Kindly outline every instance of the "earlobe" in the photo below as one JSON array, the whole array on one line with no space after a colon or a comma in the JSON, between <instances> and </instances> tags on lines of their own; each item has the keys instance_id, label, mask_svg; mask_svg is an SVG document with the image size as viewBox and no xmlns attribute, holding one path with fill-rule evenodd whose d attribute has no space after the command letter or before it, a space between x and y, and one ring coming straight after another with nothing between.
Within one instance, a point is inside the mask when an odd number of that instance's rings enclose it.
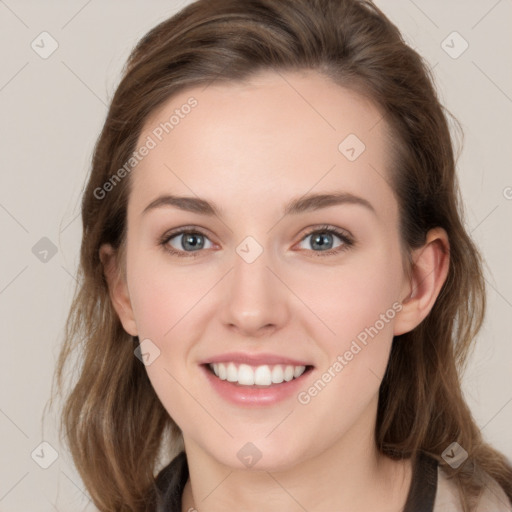
<instances>
[{"instance_id":1,"label":"earlobe","mask_svg":"<svg viewBox=\"0 0 512 512\"><path fill-rule=\"evenodd\" d=\"M137 336L138 334L130 298L129 292L125 278L121 275L120 266L118 259L118 255L110 244L105 244L100 247L99 253L100 260L103 266L103 272L108 285L110 299L115 310L126 332L133 336Z\"/></svg>"},{"instance_id":2,"label":"earlobe","mask_svg":"<svg viewBox=\"0 0 512 512\"><path fill-rule=\"evenodd\" d=\"M411 270L411 276L407 286L408 292L402 303L403 308L396 317L394 328L394 335L399 335L411 331L424 320L433 307L448 274L449 266L449 241L446 231L439 227L430 230L427 234L426 242L422 247L415 250L412 255L413 264Z\"/></svg>"}]
</instances>

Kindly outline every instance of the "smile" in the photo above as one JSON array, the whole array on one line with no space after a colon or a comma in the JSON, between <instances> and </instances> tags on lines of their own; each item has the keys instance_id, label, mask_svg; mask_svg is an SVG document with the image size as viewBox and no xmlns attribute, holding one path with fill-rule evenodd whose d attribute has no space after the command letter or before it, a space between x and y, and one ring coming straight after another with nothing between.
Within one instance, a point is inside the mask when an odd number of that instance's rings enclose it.
<instances>
[{"instance_id":1,"label":"smile","mask_svg":"<svg viewBox=\"0 0 512 512\"><path fill-rule=\"evenodd\" d=\"M299 391L305 387L310 375L313 371L314 367L310 365L305 366L283 365L278 364L253 366L242 363L238 365L233 362L201 364L201 368L211 389L222 398L235 405L249 407L273 405L296 396Z\"/></svg>"},{"instance_id":2,"label":"smile","mask_svg":"<svg viewBox=\"0 0 512 512\"><path fill-rule=\"evenodd\" d=\"M264 365L253 366L246 364L237 364L233 362L226 362L222 363L211 363L208 366L219 379L245 386L270 386L273 384L280 384L283 382L288 382L301 376L306 370L306 366L280 365L279 364L273 365L264 364Z\"/></svg>"}]
</instances>

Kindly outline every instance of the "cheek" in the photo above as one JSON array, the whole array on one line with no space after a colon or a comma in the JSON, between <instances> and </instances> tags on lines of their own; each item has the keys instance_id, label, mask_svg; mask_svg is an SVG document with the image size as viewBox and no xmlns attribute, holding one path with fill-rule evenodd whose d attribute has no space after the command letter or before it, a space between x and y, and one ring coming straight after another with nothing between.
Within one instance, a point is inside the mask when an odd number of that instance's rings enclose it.
<instances>
[{"instance_id":1,"label":"cheek","mask_svg":"<svg viewBox=\"0 0 512 512\"><path fill-rule=\"evenodd\" d=\"M401 308L398 298L401 267L396 264L396 259L374 255L361 264L348 266L344 269L338 269L323 281L323 286L310 287L310 297L315 297L314 311L334 333L329 333L320 323L315 332L324 334L319 339L326 356L318 373L318 378L310 389L304 389L299 401L307 411L310 406L321 416L329 417L341 430L349 428L365 410L370 402L375 399L388 362L393 336L393 323L397 313Z\"/></svg>"},{"instance_id":2,"label":"cheek","mask_svg":"<svg viewBox=\"0 0 512 512\"><path fill-rule=\"evenodd\" d=\"M130 287L131 302L140 338L160 339L172 327L175 322L173 312L176 312L176 304L178 297L176 293L176 286L166 281L165 277L150 269L139 269L136 267L132 271L137 277L136 281Z\"/></svg>"},{"instance_id":3,"label":"cheek","mask_svg":"<svg viewBox=\"0 0 512 512\"><path fill-rule=\"evenodd\" d=\"M196 307L201 299L212 285L214 276L208 274L197 267L184 266L179 267L175 264L170 264L164 257L141 253L133 256L128 272L129 285L131 302L140 336L162 341L172 336L174 328L184 319L193 314Z\"/></svg>"},{"instance_id":4,"label":"cheek","mask_svg":"<svg viewBox=\"0 0 512 512\"><path fill-rule=\"evenodd\" d=\"M399 301L400 286L402 275L400 260L392 247L382 250L369 251L350 260L350 264L334 269L319 282L311 282L304 278L302 292L312 299L311 308L325 324L331 332L317 322L318 326L314 331L321 333L322 347L326 355L321 372L328 372L321 382L328 381L328 392L322 394L326 404L340 401L341 411L352 410L352 415L358 407L363 407L377 392L388 362L393 335L393 327L396 315L401 308Z\"/></svg>"},{"instance_id":5,"label":"cheek","mask_svg":"<svg viewBox=\"0 0 512 512\"><path fill-rule=\"evenodd\" d=\"M360 334L363 339L365 330L375 325L384 337L389 337L398 304L402 275L398 256L390 249L386 251L369 251L352 256L339 266L307 273L298 278L294 289L327 328L324 339L328 339L330 330L336 349L341 349Z\"/></svg>"},{"instance_id":6,"label":"cheek","mask_svg":"<svg viewBox=\"0 0 512 512\"><path fill-rule=\"evenodd\" d=\"M145 367L154 390L171 417L183 428L180 420L193 416L201 417L203 410L192 400L184 388L195 396L199 395L189 377L187 362L192 341L198 337L198 333L193 330L203 323L198 317L202 304L200 300L211 286L206 275L186 267L179 269L165 261L165 258L158 258L142 252L133 255L128 270L128 277L133 276L130 285L130 294L140 341L148 339L157 346L158 355L150 365Z\"/></svg>"}]
</instances>

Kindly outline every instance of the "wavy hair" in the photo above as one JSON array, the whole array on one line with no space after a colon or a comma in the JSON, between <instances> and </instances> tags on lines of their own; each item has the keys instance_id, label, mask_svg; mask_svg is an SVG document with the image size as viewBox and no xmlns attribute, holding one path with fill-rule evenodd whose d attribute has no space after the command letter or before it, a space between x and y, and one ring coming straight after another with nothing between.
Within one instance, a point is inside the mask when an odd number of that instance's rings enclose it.
<instances>
[{"instance_id":1,"label":"wavy hair","mask_svg":"<svg viewBox=\"0 0 512 512\"><path fill-rule=\"evenodd\" d=\"M472 510L490 475L512 500L512 467L504 456L485 442L463 396L459 380L484 317L486 302L481 255L463 226L463 207L457 180L454 151L445 109L438 98L430 68L405 42L396 26L369 0L198 0L150 30L133 49L111 102L104 125L95 147L90 172L81 205L83 231L77 285L67 322L54 380L60 394L66 394L60 426L80 475L96 506L102 511L153 511L156 501L155 471L160 457L179 450L182 439L180 429L161 404L140 361L133 354L139 340L126 334L112 305L99 256L99 248L105 242L122 251L126 233L126 212L131 180L129 176L117 183L103 200L96 192L130 159L146 119L175 93L204 83L244 81L259 71L313 70L340 85L364 95L379 107L394 137L392 169L387 170L399 205L401 241L407 252L423 244L428 229L439 226L446 230L450 244L449 274L429 315L412 331L394 338L388 366L380 388L375 438L379 451L393 458L410 458L422 451L434 457L458 486L465 512ZM455 440L470 454L468 460L456 470L447 465L440 454ZM65 369L70 365L77 378L65 385Z\"/></svg>"}]
</instances>

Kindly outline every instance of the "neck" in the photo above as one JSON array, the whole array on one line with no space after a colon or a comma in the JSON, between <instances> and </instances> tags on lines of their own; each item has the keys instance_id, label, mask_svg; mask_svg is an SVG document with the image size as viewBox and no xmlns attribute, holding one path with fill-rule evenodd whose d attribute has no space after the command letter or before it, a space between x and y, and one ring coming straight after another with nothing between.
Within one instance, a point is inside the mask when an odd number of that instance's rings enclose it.
<instances>
[{"instance_id":1,"label":"neck","mask_svg":"<svg viewBox=\"0 0 512 512\"><path fill-rule=\"evenodd\" d=\"M346 512L378 510L382 512L401 510L405 504L412 477L411 461L394 461L378 452L374 439L374 421L368 421L368 412L375 419L377 407L371 407L364 415L360 422L325 450L292 462L284 469L277 471L272 470L242 469L230 467L220 463L197 444L184 436L189 472L189 477L182 496L182 512L194 510L200 512L218 512L231 509L252 512L264 510L271 512L286 510L316 512L331 510Z\"/></svg>"}]
</instances>

